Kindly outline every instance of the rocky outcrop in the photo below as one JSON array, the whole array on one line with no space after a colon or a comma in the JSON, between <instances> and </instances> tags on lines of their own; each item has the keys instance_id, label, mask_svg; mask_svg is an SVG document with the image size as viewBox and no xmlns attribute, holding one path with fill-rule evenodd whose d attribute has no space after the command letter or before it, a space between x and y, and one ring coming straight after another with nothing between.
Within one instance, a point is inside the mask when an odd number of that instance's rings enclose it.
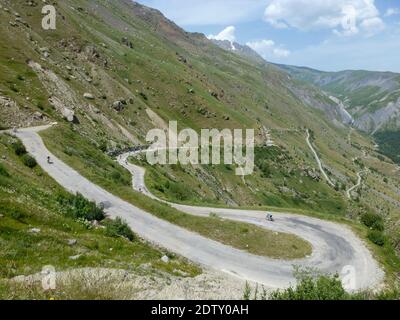
<instances>
[{"instance_id":1,"label":"rocky outcrop","mask_svg":"<svg viewBox=\"0 0 400 320\"><path fill-rule=\"evenodd\" d=\"M94 100L95 98L93 94L89 93L84 93L83 97L86 99L90 100Z\"/></svg>"},{"instance_id":2,"label":"rocky outcrop","mask_svg":"<svg viewBox=\"0 0 400 320\"><path fill-rule=\"evenodd\" d=\"M61 100L60 100L56 97L51 97L50 99L49 97L49 102L67 121L72 122L77 122L77 117L76 119L75 114L74 110L71 109L66 107Z\"/></svg>"},{"instance_id":3,"label":"rocky outcrop","mask_svg":"<svg viewBox=\"0 0 400 320\"><path fill-rule=\"evenodd\" d=\"M125 107L127 104L126 100L122 99L118 100L117 100L113 102L112 107L115 111L119 112L123 111Z\"/></svg>"}]
</instances>

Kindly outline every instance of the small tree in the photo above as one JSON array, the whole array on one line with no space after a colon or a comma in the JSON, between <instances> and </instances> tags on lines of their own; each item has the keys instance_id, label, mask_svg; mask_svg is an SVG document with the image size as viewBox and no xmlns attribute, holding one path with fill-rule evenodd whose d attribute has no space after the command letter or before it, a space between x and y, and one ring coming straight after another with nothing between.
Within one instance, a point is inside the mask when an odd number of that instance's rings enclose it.
<instances>
[{"instance_id":1,"label":"small tree","mask_svg":"<svg viewBox=\"0 0 400 320\"><path fill-rule=\"evenodd\" d=\"M97 206L95 202L90 201L78 193L78 194L74 195L70 195L60 194L57 198L58 202L62 205L64 213L68 216L76 219L81 218L85 219L89 221L93 221L95 220L100 221L105 218L105 214L103 209Z\"/></svg>"},{"instance_id":2,"label":"small tree","mask_svg":"<svg viewBox=\"0 0 400 320\"><path fill-rule=\"evenodd\" d=\"M374 213L366 213L362 215L361 220L362 223L369 228L374 229L372 230L383 231L384 229L384 222L382 217Z\"/></svg>"},{"instance_id":3,"label":"small tree","mask_svg":"<svg viewBox=\"0 0 400 320\"><path fill-rule=\"evenodd\" d=\"M16 155L21 156L27 153L26 149L23 144L19 141L17 141L12 144L12 147Z\"/></svg>"},{"instance_id":4,"label":"small tree","mask_svg":"<svg viewBox=\"0 0 400 320\"><path fill-rule=\"evenodd\" d=\"M32 168L36 167L37 163L35 159L31 156L28 154L24 154L21 158L25 166L26 166L32 169Z\"/></svg>"},{"instance_id":5,"label":"small tree","mask_svg":"<svg viewBox=\"0 0 400 320\"><path fill-rule=\"evenodd\" d=\"M379 246L384 246L386 241L385 234L384 236L383 232L376 230L371 230L368 234L368 239L375 244Z\"/></svg>"}]
</instances>

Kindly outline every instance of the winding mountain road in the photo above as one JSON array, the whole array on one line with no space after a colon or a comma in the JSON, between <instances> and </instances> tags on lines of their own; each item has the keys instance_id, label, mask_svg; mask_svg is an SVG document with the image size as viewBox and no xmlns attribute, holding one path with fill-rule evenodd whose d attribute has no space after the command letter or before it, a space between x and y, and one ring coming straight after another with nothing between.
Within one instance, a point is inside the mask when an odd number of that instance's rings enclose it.
<instances>
[{"instance_id":1,"label":"winding mountain road","mask_svg":"<svg viewBox=\"0 0 400 320\"><path fill-rule=\"evenodd\" d=\"M316 268L325 272L342 274L343 267L350 266L354 269L354 285L348 289L374 288L381 283L384 274L362 241L346 226L305 216L286 213L274 213L276 221L272 224L265 221L265 212L203 207L196 207L174 204L169 204L180 210L195 215L206 216L213 212L224 218L251 223L276 231L296 234L312 244L313 252L311 256L303 259L291 261L277 260L256 256L206 238L160 219L120 199L91 182L53 155L45 146L38 132L51 126L43 126L34 128L21 129L14 133L23 143L30 154L34 156L38 163L49 175L70 192L78 192L89 199L98 203L107 201L110 205L106 213L113 218L118 217L125 219L134 232L143 238L189 259L206 267L221 271L242 279L259 283L271 288L283 288L294 283L293 270L293 265ZM125 154L118 158L119 163L129 170L132 174L135 189L140 190L149 197L156 198L147 189L144 182L145 169L131 164L127 161L130 154ZM46 163L49 155L52 160L52 164Z\"/></svg>"},{"instance_id":2,"label":"winding mountain road","mask_svg":"<svg viewBox=\"0 0 400 320\"><path fill-rule=\"evenodd\" d=\"M350 199L352 198L351 193L354 190L360 187L362 182L362 178L361 174L368 172L365 170L357 173L358 179L357 184L347 190L346 193L347 197Z\"/></svg>"}]
</instances>

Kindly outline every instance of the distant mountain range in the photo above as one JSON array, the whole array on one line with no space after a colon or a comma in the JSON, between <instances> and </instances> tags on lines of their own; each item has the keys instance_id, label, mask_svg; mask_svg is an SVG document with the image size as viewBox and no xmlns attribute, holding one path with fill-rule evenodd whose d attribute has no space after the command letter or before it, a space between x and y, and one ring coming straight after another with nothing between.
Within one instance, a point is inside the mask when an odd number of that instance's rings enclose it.
<instances>
[{"instance_id":1,"label":"distant mountain range","mask_svg":"<svg viewBox=\"0 0 400 320\"><path fill-rule=\"evenodd\" d=\"M308 68L283 65L278 66L288 72L293 78L310 83L329 93L342 101L346 109L355 118L355 126L361 130L374 134L380 131L396 130L400 128L400 74L388 72L376 72L359 70L355 71L350 70L338 72L324 72Z\"/></svg>"},{"instance_id":2,"label":"distant mountain range","mask_svg":"<svg viewBox=\"0 0 400 320\"><path fill-rule=\"evenodd\" d=\"M217 45L223 49L234 52L240 56L250 59L256 62L261 64L265 64L266 62L263 57L247 45L242 45L236 42L232 42L227 40L220 40L210 39L213 43Z\"/></svg>"},{"instance_id":3,"label":"distant mountain range","mask_svg":"<svg viewBox=\"0 0 400 320\"><path fill-rule=\"evenodd\" d=\"M288 73L294 79L316 87L324 92L327 97L335 102L339 106L334 106L334 113L339 114L343 122L348 123L353 123L355 127L363 131L373 134L386 131L394 131L400 129L400 74L389 72L380 72L357 70L355 71L351 70L336 72L325 72L305 67L292 66L280 64L276 64L276 66ZM268 63L259 54L249 47L227 41L212 40L222 48L236 53L241 56L248 58L259 63ZM329 102L325 107L325 111L329 114L332 114L331 106ZM320 101L308 101L312 104L321 105Z\"/></svg>"}]
</instances>

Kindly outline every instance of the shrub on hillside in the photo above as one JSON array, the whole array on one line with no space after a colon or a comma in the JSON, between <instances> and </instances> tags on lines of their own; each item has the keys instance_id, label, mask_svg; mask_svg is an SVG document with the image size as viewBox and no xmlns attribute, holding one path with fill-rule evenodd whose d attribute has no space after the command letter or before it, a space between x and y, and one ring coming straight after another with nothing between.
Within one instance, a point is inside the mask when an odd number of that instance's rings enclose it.
<instances>
[{"instance_id":1,"label":"shrub on hillside","mask_svg":"<svg viewBox=\"0 0 400 320\"><path fill-rule=\"evenodd\" d=\"M384 236L383 232L376 230L371 230L368 234L368 239L375 244L379 246L384 246L384 245L386 241L385 234Z\"/></svg>"},{"instance_id":2,"label":"shrub on hillside","mask_svg":"<svg viewBox=\"0 0 400 320\"><path fill-rule=\"evenodd\" d=\"M96 205L96 203L88 200L80 194L74 195L59 195L57 198L58 202L62 205L64 212L66 215L75 219L83 218L89 221L93 221L95 220L100 221L104 219L105 215L104 210Z\"/></svg>"},{"instance_id":3,"label":"shrub on hillside","mask_svg":"<svg viewBox=\"0 0 400 320\"><path fill-rule=\"evenodd\" d=\"M169 183L169 190L174 196L174 197L180 201L184 201L189 199L190 197L190 193L186 187L184 185L176 183Z\"/></svg>"},{"instance_id":4,"label":"shrub on hillside","mask_svg":"<svg viewBox=\"0 0 400 320\"><path fill-rule=\"evenodd\" d=\"M25 166L26 166L30 168L32 168L36 167L37 163L35 159L31 156L28 154L24 154L21 158Z\"/></svg>"},{"instance_id":5,"label":"shrub on hillside","mask_svg":"<svg viewBox=\"0 0 400 320\"><path fill-rule=\"evenodd\" d=\"M16 155L21 156L27 153L26 149L23 144L19 141L12 143L12 147Z\"/></svg>"},{"instance_id":6,"label":"shrub on hillside","mask_svg":"<svg viewBox=\"0 0 400 320\"><path fill-rule=\"evenodd\" d=\"M384 222L382 217L374 213L364 213L361 218L361 222L369 228L374 229L372 230L383 231L384 229Z\"/></svg>"},{"instance_id":7,"label":"shrub on hillside","mask_svg":"<svg viewBox=\"0 0 400 320\"><path fill-rule=\"evenodd\" d=\"M129 186L131 182L128 178L128 181L119 171L115 170L113 170L110 175L110 178L115 182L120 184Z\"/></svg>"},{"instance_id":8,"label":"shrub on hillside","mask_svg":"<svg viewBox=\"0 0 400 320\"><path fill-rule=\"evenodd\" d=\"M269 299L274 300L347 300L363 298L361 294L350 294L346 292L338 275L330 276L332 275L316 275L309 271L304 271L302 272L296 271L297 286L288 288L289 289L275 291L270 294Z\"/></svg>"},{"instance_id":9,"label":"shrub on hillside","mask_svg":"<svg viewBox=\"0 0 400 320\"><path fill-rule=\"evenodd\" d=\"M106 229L106 233L108 236L115 237L123 237L131 241L135 240L136 237L130 228L127 223L120 218L119 217L114 220L109 220L105 222Z\"/></svg>"}]
</instances>

